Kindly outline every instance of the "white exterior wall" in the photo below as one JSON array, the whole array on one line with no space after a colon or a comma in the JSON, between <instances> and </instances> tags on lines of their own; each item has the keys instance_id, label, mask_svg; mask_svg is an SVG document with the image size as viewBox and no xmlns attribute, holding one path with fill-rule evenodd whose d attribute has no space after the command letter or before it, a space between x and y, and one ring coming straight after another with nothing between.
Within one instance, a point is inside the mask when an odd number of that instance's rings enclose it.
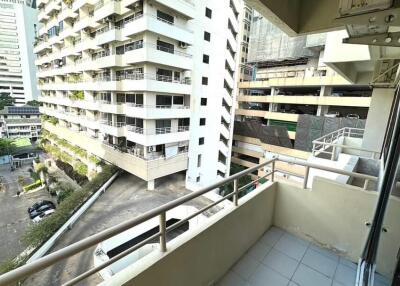
<instances>
[{"instance_id":1,"label":"white exterior wall","mask_svg":"<svg viewBox=\"0 0 400 286\"><path fill-rule=\"evenodd\" d=\"M106 1L101 2L76 1L70 9L60 0L46 4L39 0L39 21L44 23L44 27L40 30L41 38L35 47L42 101L45 105L40 109L44 114L58 118L60 126L69 128L84 136L90 136L102 142L107 138L107 144L115 144L122 138L136 144L131 151L146 161L166 154L166 148L190 146L186 158L182 157L188 164L187 187L193 189L216 182L218 169L221 177L229 175L230 148L232 135L233 104L235 95L235 74L231 75L224 66L227 60L232 71L236 70L237 64L227 48L228 40L234 52L238 50L236 40L228 28L228 17L234 29L238 34L238 19L231 10L229 0L219 1L185 1L144 0L142 8L139 1ZM183 105L173 104L168 108L161 108L156 100L156 95L183 96ZM125 102L117 103L117 93L143 94L143 101L140 106ZM49 29L58 25L65 15L69 15L67 19L75 19L74 28L64 19L64 29L51 37L46 36ZM170 119L172 133L156 134L156 120ZM142 67L141 78L120 78L117 71ZM143 46L116 55L117 47L143 39ZM134 125L128 122L128 117L143 120L143 132L132 131ZM172 82L156 76L159 67L173 72ZM171 44L175 47L172 53L157 49L157 39ZM116 29L115 25L132 14L136 5L135 12L144 12ZM189 130L177 131L179 120L190 118ZM157 15L157 9L173 17L173 24L162 21ZM74 91L84 91L84 101L73 98ZM218 164L219 151L223 152L226 159L224 164ZM240 0L231 0L237 11L241 11ZM212 9L211 20L205 16L205 7ZM204 31L211 33L211 42L204 41ZM96 53L109 50L109 54L93 59ZM202 153L202 167L197 167L197 155ZM209 64L203 64L203 53L210 56ZM75 74L82 74L80 79L65 80ZM225 80L233 91L230 95L224 87ZM208 76L208 86L202 85L202 76ZM207 106L200 106L201 97L207 98ZM199 126L200 117L206 119L206 126ZM162 145L165 152L154 151L157 145ZM198 145L199 137L205 137L203 146ZM224 133L225 143L220 142L220 133ZM220 125L222 116L226 122L225 126ZM221 104L224 97L227 109ZM99 76L109 70L109 75ZM151 177L134 173L143 178ZM115 14L115 18L111 19L107 16ZM181 75L175 80L175 72ZM157 178L155 169L152 178ZM55 15L51 10L59 10ZM195 181L200 174L200 182ZM171 175L175 169L171 166ZM100 94L108 93L109 97Z\"/></svg>"},{"instance_id":2,"label":"white exterior wall","mask_svg":"<svg viewBox=\"0 0 400 286\"><path fill-rule=\"evenodd\" d=\"M229 17L234 23L235 27L238 27L239 20L231 17L230 0L216 1L196 1L196 15L191 25L195 38L193 55L194 63L192 80L193 90L191 105L191 126L189 152L189 165L187 175L187 188L194 189L209 185L214 182L229 175L230 158L233 127L234 108L231 103L235 102L236 90L234 82L235 77L229 79L229 75L225 69L225 64L230 55L227 49L227 43L230 32L227 28ZM228 118L229 128L221 124L221 118L226 110L222 105L223 98L226 93L224 86L224 79L228 82L232 81L233 92L231 97L227 99L230 106L230 112L224 118ZM207 42L203 38L204 31L211 33L211 41ZM206 7L212 10L212 19L205 17L205 11ZM218 161L220 151L225 154L226 162L222 163ZM209 55L210 59L209 65L202 62L203 54ZM237 11L242 11L240 1L234 1ZM206 126L199 126L200 118L206 118ZM208 85L202 85L202 77L208 77ZM201 106L201 98L207 98L207 106ZM220 142L220 135L227 139L227 144ZM199 145L199 137L204 137L204 145ZM235 66L238 58L238 44L235 48L236 56ZM201 166L198 168L198 158L201 154ZM237 66L233 68L237 70Z\"/></svg>"},{"instance_id":3,"label":"white exterior wall","mask_svg":"<svg viewBox=\"0 0 400 286\"><path fill-rule=\"evenodd\" d=\"M16 101L17 105L21 105L32 100L37 100L38 94L36 75L36 68L34 64L34 60L33 45L35 38L38 21L37 20L37 10L25 5L22 1L19 3L13 3L6 1L0 1L0 62L5 63L5 69L0 71L0 92L9 93Z\"/></svg>"}]
</instances>

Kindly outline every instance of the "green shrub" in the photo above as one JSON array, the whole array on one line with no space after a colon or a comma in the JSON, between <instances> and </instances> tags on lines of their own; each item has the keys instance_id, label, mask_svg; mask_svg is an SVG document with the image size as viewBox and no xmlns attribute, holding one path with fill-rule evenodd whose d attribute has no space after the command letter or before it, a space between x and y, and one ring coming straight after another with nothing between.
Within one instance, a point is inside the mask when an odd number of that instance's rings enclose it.
<instances>
[{"instance_id":1,"label":"green shrub","mask_svg":"<svg viewBox=\"0 0 400 286\"><path fill-rule=\"evenodd\" d=\"M92 162L97 165L100 165L101 161L101 159L94 155L90 155L88 159Z\"/></svg>"},{"instance_id":2,"label":"green shrub","mask_svg":"<svg viewBox=\"0 0 400 286\"><path fill-rule=\"evenodd\" d=\"M59 204L61 203L71 195L75 191L71 188L65 188L67 189L60 190L57 196L57 203Z\"/></svg>"},{"instance_id":3,"label":"green shrub","mask_svg":"<svg viewBox=\"0 0 400 286\"><path fill-rule=\"evenodd\" d=\"M88 171L87 165L86 165L83 163L79 161L77 161L74 165L74 170L79 174L83 176L86 176Z\"/></svg>"},{"instance_id":4,"label":"green shrub","mask_svg":"<svg viewBox=\"0 0 400 286\"><path fill-rule=\"evenodd\" d=\"M35 168L36 172L39 173L44 172L42 173L47 173L48 169L45 165L44 163L38 163Z\"/></svg>"},{"instance_id":5,"label":"green shrub","mask_svg":"<svg viewBox=\"0 0 400 286\"><path fill-rule=\"evenodd\" d=\"M82 91L73 91L71 97L71 99L76 100L83 100L84 98L84 92Z\"/></svg>"},{"instance_id":6,"label":"green shrub","mask_svg":"<svg viewBox=\"0 0 400 286\"><path fill-rule=\"evenodd\" d=\"M42 181L40 179L38 180L33 183L29 185L23 186L23 190L26 192L37 188L41 186L42 185Z\"/></svg>"},{"instance_id":7,"label":"green shrub","mask_svg":"<svg viewBox=\"0 0 400 286\"><path fill-rule=\"evenodd\" d=\"M48 122L49 122L54 125L58 124L59 121L58 118L54 117L50 117L48 120Z\"/></svg>"},{"instance_id":8,"label":"green shrub","mask_svg":"<svg viewBox=\"0 0 400 286\"><path fill-rule=\"evenodd\" d=\"M26 261L28 257L26 256L27 257L17 258L11 258L7 259L0 264L0 275L8 272L23 265Z\"/></svg>"}]
</instances>

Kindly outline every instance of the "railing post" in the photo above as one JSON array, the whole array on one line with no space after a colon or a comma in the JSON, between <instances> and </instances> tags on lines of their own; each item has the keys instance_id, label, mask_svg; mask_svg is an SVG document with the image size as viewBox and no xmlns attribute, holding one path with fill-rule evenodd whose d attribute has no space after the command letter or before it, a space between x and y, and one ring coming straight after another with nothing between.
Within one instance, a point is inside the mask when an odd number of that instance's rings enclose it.
<instances>
[{"instance_id":1,"label":"railing post","mask_svg":"<svg viewBox=\"0 0 400 286\"><path fill-rule=\"evenodd\" d=\"M303 189L306 189L307 187L308 179L309 175L309 171L310 167L308 166L306 166L304 178L303 183Z\"/></svg>"},{"instance_id":2,"label":"railing post","mask_svg":"<svg viewBox=\"0 0 400 286\"><path fill-rule=\"evenodd\" d=\"M335 159L336 147L337 146L332 146L332 151L331 160L333 161Z\"/></svg>"},{"instance_id":3,"label":"railing post","mask_svg":"<svg viewBox=\"0 0 400 286\"><path fill-rule=\"evenodd\" d=\"M233 184L233 197L234 205L237 206L238 206L238 179L234 179Z\"/></svg>"},{"instance_id":4,"label":"railing post","mask_svg":"<svg viewBox=\"0 0 400 286\"><path fill-rule=\"evenodd\" d=\"M369 181L368 179L365 179L364 183L363 190L367 190Z\"/></svg>"},{"instance_id":5,"label":"railing post","mask_svg":"<svg viewBox=\"0 0 400 286\"><path fill-rule=\"evenodd\" d=\"M161 252L166 252L166 212L162 212L159 216L160 232L160 248Z\"/></svg>"},{"instance_id":6,"label":"railing post","mask_svg":"<svg viewBox=\"0 0 400 286\"><path fill-rule=\"evenodd\" d=\"M271 182L274 182L275 166L275 161L276 160L272 161L271 166L272 164L271 169Z\"/></svg>"}]
</instances>

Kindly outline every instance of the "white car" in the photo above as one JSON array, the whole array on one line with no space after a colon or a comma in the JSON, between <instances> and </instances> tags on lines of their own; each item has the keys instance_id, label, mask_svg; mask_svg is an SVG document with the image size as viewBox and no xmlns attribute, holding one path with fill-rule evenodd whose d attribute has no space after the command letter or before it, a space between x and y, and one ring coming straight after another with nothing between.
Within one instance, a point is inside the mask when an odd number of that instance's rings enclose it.
<instances>
[{"instance_id":1,"label":"white car","mask_svg":"<svg viewBox=\"0 0 400 286\"><path fill-rule=\"evenodd\" d=\"M50 209L37 216L33 219L31 220L35 223L38 223L55 212L55 209Z\"/></svg>"}]
</instances>

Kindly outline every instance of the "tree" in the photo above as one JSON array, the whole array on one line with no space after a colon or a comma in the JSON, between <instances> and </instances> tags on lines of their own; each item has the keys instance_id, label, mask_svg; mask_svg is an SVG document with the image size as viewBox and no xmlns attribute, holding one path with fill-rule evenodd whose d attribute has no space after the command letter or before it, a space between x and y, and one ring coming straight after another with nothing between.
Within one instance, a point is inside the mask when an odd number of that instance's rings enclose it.
<instances>
[{"instance_id":1,"label":"tree","mask_svg":"<svg viewBox=\"0 0 400 286\"><path fill-rule=\"evenodd\" d=\"M40 102L36 100L31 100L33 101L29 101L25 104L31 106L36 107L40 106Z\"/></svg>"},{"instance_id":2,"label":"tree","mask_svg":"<svg viewBox=\"0 0 400 286\"><path fill-rule=\"evenodd\" d=\"M12 155L15 151L16 150L16 146L13 140L9 139L0 139L0 156L8 155Z\"/></svg>"},{"instance_id":3,"label":"tree","mask_svg":"<svg viewBox=\"0 0 400 286\"><path fill-rule=\"evenodd\" d=\"M4 109L5 106L13 106L15 103L15 99L11 97L9 93L5 93L3 92L1 93L0 94L0 110Z\"/></svg>"}]
</instances>

